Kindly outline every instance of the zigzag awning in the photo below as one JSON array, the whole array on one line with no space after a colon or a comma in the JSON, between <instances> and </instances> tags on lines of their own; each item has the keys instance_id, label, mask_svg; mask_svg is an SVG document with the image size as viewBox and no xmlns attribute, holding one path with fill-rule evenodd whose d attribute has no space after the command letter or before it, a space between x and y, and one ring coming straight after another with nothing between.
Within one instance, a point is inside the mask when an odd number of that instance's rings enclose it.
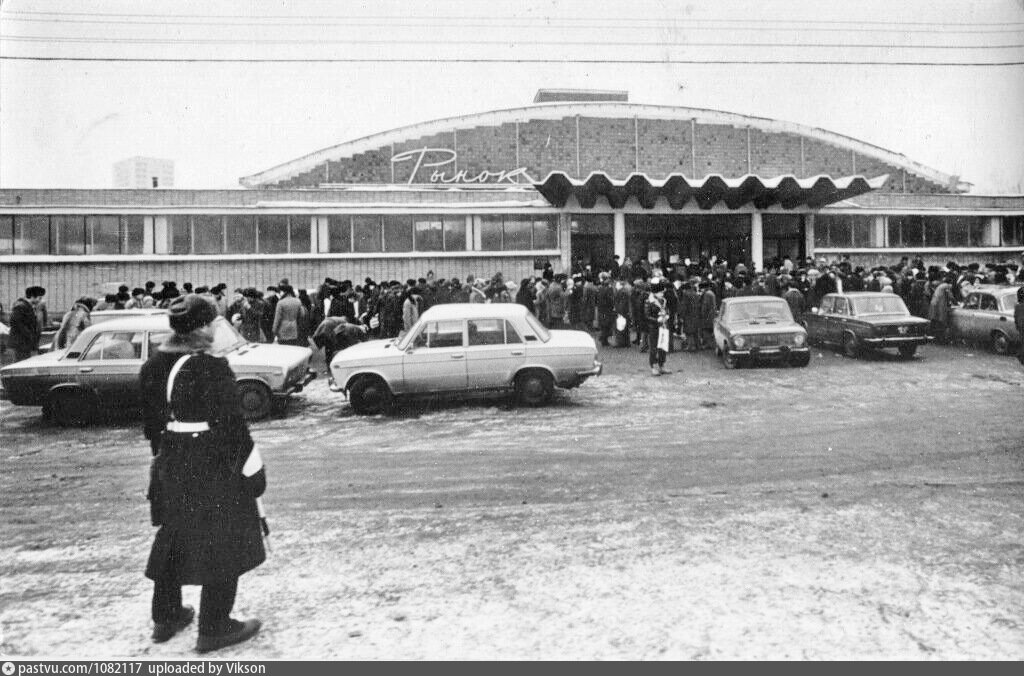
<instances>
[{"instance_id":1,"label":"zigzag awning","mask_svg":"<svg viewBox=\"0 0 1024 676\"><path fill-rule=\"evenodd\" d=\"M715 174L692 180L680 174L672 174L662 180L653 180L644 174L631 174L626 180L614 180L602 172L591 173L585 180L572 179L565 172L552 172L540 183L533 185L554 207L563 208L570 197L574 197L582 209L594 208L599 197L605 197L612 208L621 209L630 197L634 197L644 209L653 209L660 198L664 198L671 209L680 210L691 200L701 209L707 210L722 202L731 210L749 204L761 210L777 205L785 209L794 209L805 205L810 208L817 208L880 188L885 184L888 174L869 179L862 176L849 176L836 179L825 175L803 178L787 175L767 179L750 174L736 178L728 178Z\"/></svg>"}]
</instances>

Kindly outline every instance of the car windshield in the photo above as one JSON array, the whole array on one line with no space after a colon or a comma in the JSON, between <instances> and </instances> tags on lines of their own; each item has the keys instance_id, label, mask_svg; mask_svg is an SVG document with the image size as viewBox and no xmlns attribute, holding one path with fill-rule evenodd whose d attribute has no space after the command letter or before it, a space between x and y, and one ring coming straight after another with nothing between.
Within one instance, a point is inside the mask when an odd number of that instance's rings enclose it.
<instances>
[{"instance_id":1,"label":"car windshield","mask_svg":"<svg viewBox=\"0 0 1024 676\"><path fill-rule=\"evenodd\" d=\"M213 343L211 353L218 355L223 355L247 343L246 339L230 324L223 317L219 317L213 321L214 330Z\"/></svg>"},{"instance_id":2,"label":"car windshield","mask_svg":"<svg viewBox=\"0 0 1024 676\"><path fill-rule=\"evenodd\" d=\"M1017 302L1016 297L1017 299L1016 293L1004 295L1001 300L1002 310L1012 312L1015 307Z\"/></svg>"},{"instance_id":3,"label":"car windshield","mask_svg":"<svg viewBox=\"0 0 1024 676\"><path fill-rule=\"evenodd\" d=\"M788 305L784 300L774 301L765 300L757 302L746 302L729 304L724 319L729 322L746 321L792 321L792 315Z\"/></svg>"},{"instance_id":4,"label":"car windshield","mask_svg":"<svg viewBox=\"0 0 1024 676\"><path fill-rule=\"evenodd\" d=\"M856 315L894 314L905 315L909 313L903 301L900 297L893 295L887 295L885 296L863 297L856 297L852 299Z\"/></svg>"},{"instance_id":5,"label":"car windshield","mask_svg":"<svg viewBox=\"0 0 1024 676\"><path fill-rule=\"evenodd\" d=\"M533 314L529 312L525 314L526 321L529 327L536 336L541 342L547 342L550 338L550 334L547 328L543 326L537 318ZM525 337L530 340L529 334Z\"/></svg>"}]
</instances>

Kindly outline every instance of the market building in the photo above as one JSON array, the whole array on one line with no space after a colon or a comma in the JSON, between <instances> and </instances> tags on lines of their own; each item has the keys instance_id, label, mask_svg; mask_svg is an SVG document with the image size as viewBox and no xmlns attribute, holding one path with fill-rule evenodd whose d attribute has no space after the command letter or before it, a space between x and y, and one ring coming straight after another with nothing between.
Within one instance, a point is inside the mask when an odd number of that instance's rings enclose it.
<instances>
[{"instance_id":1,"label":"market building","mask_svg":"<svg viewBox=\"0 0 1024 676\"><path fill-rule=\"evenodd\" d=\"M489 276L500 270L508 280L526 277L549 261L556 271L568 271L576 260L601 266L613 257L671 262L708 255L761 268L784 256L834 259L844 256L861 265L894 264L901 256L922 257L927 263L1016 261L1024 244L1024 196L972 196L969 183L898 154L833 132L787 122L711 110L629 103L625 92L580 92L540 91L533 105L425 122L343 143L240 179L240 190L128 189L0 189L0 298L6 307L30 284L46 286L51 309L69 308L75 297L121 284L140 285L147 280L263 287L287 276L297 287L314 288L326 277L356 281L419 278L431 270L439 277Z\"/></svg>"}]
</instances>

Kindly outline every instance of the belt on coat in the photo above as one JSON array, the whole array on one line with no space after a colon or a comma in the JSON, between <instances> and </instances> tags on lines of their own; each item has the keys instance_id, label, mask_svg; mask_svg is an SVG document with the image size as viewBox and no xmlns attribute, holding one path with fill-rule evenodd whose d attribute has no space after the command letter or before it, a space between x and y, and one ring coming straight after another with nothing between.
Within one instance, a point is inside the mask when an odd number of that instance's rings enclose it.
<instances>
[{"instance_id":1,"label":"belt on coat","mask_svg":"<svg viewBox=\"0 0 1024 676\"><path fill-rule=\"evenodd\" d=\"M205 421L201 422L193 422L169 421L166 427L167 431L179 433L190 433L205 432L210 430L209 424Z\"/></svg>"}]
</instances>

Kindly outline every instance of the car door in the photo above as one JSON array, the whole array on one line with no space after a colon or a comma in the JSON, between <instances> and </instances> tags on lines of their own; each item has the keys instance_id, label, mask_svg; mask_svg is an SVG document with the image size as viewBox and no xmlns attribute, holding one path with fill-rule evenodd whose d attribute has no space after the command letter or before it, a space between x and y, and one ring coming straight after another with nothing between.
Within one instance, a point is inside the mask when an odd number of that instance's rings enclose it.
<instances>
[{"instance_id":1,"label":"car door","mask_svg":"<svg viewBox=\"0 0 1024 676\"><path fill-rule=\"evenodd\" d=\"M823 342L828 340L827 322L826 317L833 305L833 298L830 296L825 296L820 302L817 308L813 311L809 309L804 313L803 318L804 325L807 330L809 341Z\"/></svg>"},{"instance_id":2,"label":"car door","mask_svg":"<svg viewBox=\"0 0 1024 676\"><path fill-rule=\"evenodd\" d=\"M842 344L845 332L849 329L850 315L850 306L848 298L838 296L833 298L833 305L831 313L827 314L828 340L833 343Z\"/></svg>"},{"instance_id":3,"label":"car door","mask_svg":"<svg viewBox=\"0 0 1024 676\"><path fill-rule=\"evenodd\" d=\"M979 293L979 302L978 309L974 315L974 323L972 328L977 338L981 340L987 340L995 330L1001 329L1005 332L1005 326L1001 326L1000 319L1005 319L1000 313L998 307L998 300L992 293Z\"/></svg>"},{"instance_id":4,"label":"car door","mask_svg":"<svg viewBox=\"0 0 1024 676\"><path fill-rule=\"evenodd\" d=\"M954 308L951 312L951 328L954 336L974 340L979 337L976 333L976 317L980 303L980 293L971 291L965 299L963 305L959 308Z\"/></svg>"},{"instance_id":5,"label":"car door","mask_svg":"<svg viewBox=\"0 0 1024 676\"><path fill-rule=\"evenodd\" d=\"M423 322L416 336L412 338L402 358L403 385L395 390L405 393L420 393L464 390L467 386L466 350L464 343L465 320L460 319Z\"/></svg>"},{"instance_id":6,"label":"car door","mask_svg":"<svg viewBox=\"0 0 1024 676\"><path fill-rule=\"evenodd\" d=\"M107 331L98 333L77 361L78 382L97 393L103 405L138 401L138 380L143 361L145 334L140 331Z\"/></svg>"},{"instance_id":7,"label":"car door","mask_svg":"<svg viewBox=\"0 0 1024 676\"><path fill-rule=\"evenodd\" d=\"M468 385L471 389L488 389L506 387L510 382L510 374L515 372L526 360L526 342L506 319L498 318L482 318L467 320L467 362Z\"/></svg>"}]
</instances>

